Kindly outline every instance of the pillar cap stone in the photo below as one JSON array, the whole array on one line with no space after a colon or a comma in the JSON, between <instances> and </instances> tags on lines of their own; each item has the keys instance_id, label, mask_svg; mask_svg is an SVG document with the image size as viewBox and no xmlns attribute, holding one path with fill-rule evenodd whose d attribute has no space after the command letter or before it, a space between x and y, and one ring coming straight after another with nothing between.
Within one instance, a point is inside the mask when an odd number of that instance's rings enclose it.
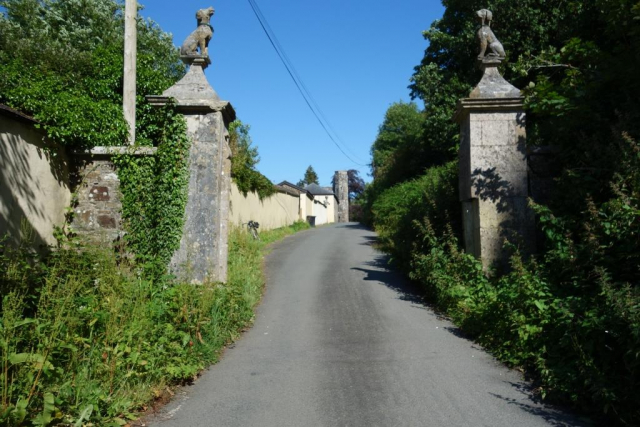
<instances>
[{"instance_id":1,"label":"pillar cap stone","mask_svg":"<svg viewBox=\"0 0 640 427\"><path fill-rule=\"evenodd\" d=\"M470 111L480 111L484 112L489 111L522 111L524 108L524 97L518 96L519 97L505 98L467 98L459 100L456 113L453 119L459 124Z\"/></svg>"},{"instance_id":2,"label":"pillar cap stone","mask_svg":"<svg viewBox=\"0 0 640 427\"><path fill-rule=\"evenodd\" d=\"M146 98L150 105L157 107L162 107L172 102L176 105L178 111L184 114L197 114L221 111L226 122L233 122L236 118L236 114L235 110L229 101L217 101L202 99L186 100L182 100L167 96L161 96L149 95Z\"/></svg>"},{"instance_id":3,"label":"pillar cap stone","mask_svg":"<svg viewBox=\"0 0 640 427\"><path fill-rule=\"evenodd\" d=\"M502 61L499 59L485 59L479 62L480 69L483 71L483 77L476 87L470 93L469 98L477 99L494 98L516 98L521 96L521 91L504 79L498 68Z\"/></svg>"},{"instance_id":4,"label":"pillar cap stone","mask_svg":"<svg viewBox=\"0 0 640 427\"><path fill-rule=\"evenodd\" d=\"M211 63L210 57L207 55L179 55L182 62L189 66L196 65L201 66L203 70L207 68Z\"/></svg>"},{"instance_id":5,"label":"pillar cap stone","mask_svg":"<svg viewBox=\"0 0 640 427\"><path fill-rule=\"evenodd\" d=\"M204 73L204 71L209 61L208 57L190 57L190 64L189 69L183 78L171 87L163 92L163 96L171 97L181 101L192 100L200 100L204 99L208 100L219 101L220 99L217 93L210 85Z\"/></svg>"},{"instance_id":6,"label":"pillar cap stone","mask_svg":"<svg viewBox=\"0 0 640 427\"><path fill-rule=\"evenodd\" d=\"M147 101L153 106L158 107L164 106L173 101L179 111L185 114L198 114L219 111L223 114L225 121L230 122L236 120L236 114L231 104L227 101L221 100L217 93L210 85L204 73L204 69L210 62L209 58L204 56L185 56L181 58L186 62L191 64L189 70L183 78L159 96L155 95L150 95L146 97Z\"/></svg>"}]
</instances>

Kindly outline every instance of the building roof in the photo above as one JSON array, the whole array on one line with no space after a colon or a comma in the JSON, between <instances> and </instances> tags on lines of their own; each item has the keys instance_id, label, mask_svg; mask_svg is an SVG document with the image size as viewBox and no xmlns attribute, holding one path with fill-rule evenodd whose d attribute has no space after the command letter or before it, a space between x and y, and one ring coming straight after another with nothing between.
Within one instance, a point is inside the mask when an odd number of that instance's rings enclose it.
<instances>
[{"instance_id":1,"label":"building roof","mask_svg":"<svg viewBox=\"0 0 640 427\"><path fill-rule=\"evenodd\" d=\"M287 194L294 196L299 196L300 194L300 192L286 186L280 185L275 185L276 190L279 192Z\"/></svg>"},{"instance_id":2,"label":"building roof","mask_svg":"<svg viewBox=\"0 0 640 427\"><path fill-rule=\"evenodd\" d=\"M285 180L278 184L278 186L292 189L300 194L304 193L309 199L313 199L313 195L305 189L301 187L291 183Z\"/></svg>"},{"instance_id":3,"label":"building roof","mask_svg":"<svg viewBox=\"0 0 640 427\"><path fill-rule=\"evenodd\" d=\"M324 187L322 187L316 184L310 184L305 187L305 190L315 196L322 195L329 195L333 196L334 195L333 191L330 190Z\"/></svg>"},{"instance_id":4,"label":"building roof","mask_svg":"<svg viewBox=\"0 0 640 427\"><path fill-rule=\"evenodd\" d=\"M285 180L278 184L280 186L284 186L292 188L297 190L301 192L305 192L307 191L303 188L299 186L293 184Z\"/></svg>"}]
</instances>

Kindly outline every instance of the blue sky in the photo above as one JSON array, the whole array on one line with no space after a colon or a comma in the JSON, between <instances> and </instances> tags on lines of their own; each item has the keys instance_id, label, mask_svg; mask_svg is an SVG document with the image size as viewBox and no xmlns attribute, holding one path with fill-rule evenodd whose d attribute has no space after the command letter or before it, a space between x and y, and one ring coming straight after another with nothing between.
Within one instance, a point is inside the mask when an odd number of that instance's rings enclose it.
<instances>
[{"instance_id":1,"label":"blue sky","mask_svg":"<svg viewBox=\"0 0 640 427\"><path fill-rule=\"evenodd\" d=\"M421 33L443 14L443 8L439 0L373 0L328 0L315 2L300 0L256 0L295 67L320 107L349 149L345 151L361 165L354 164L336 148L320 126L300 95L262 30L247 0L194 1L138 0L144 7L142 15L155 21L166 31L174 34L174 43L178 46L195 27L195 11L212 5L217 11L212 20L215 33L209 47L212 64L206 71L207 78L222 98L231 102L241 120L251 125L251 136L260 153L261 160L257 168L275 183L285 180L294 182L301 179L308 165L312 165L320 177L320 185L329 185L335 170L356 169L369 182L369 150L388 105L399 100L409 101L408 83L414 68L420 61L427 45Z\"/></svg>"}]
</instances>

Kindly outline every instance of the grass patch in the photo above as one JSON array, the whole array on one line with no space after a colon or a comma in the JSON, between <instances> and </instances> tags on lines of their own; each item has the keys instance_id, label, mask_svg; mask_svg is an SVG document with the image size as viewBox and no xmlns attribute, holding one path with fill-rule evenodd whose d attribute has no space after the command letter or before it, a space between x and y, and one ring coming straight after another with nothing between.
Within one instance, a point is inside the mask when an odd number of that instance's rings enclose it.
<instances>
[{"instance_id":1,"label":"grass patch","mask_svg":"<svg viewBox=\"0 0 640 427\"><path fill-rule=\"evenodd\" d=\"M253 240L244 230L234 229L230 233L229 276L227 284L211 283L199 286L177 283L170 277L146 278L142 267L121 263L111 251L89 248L83 252L59 250L46 259L38 261L25 248L11 249L0 244L0 287L2 294L0 325L0 425L89 425L114 426L126 424L170 386L190 381L203 369L217 360L224 346L234 340L253 319L255 306L260 299L264 282L262 262L267 245L308 226L300 222L290 227L261 233L261 241Z\"/></svg>"}]
</instances>

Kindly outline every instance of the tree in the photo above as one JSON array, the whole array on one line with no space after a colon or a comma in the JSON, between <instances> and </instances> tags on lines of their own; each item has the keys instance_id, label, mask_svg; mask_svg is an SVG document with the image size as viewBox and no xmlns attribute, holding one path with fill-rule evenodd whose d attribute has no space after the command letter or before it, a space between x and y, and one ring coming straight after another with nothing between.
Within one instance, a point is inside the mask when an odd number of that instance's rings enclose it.
<instances>
[{"instance_id":1,"label":"tree","mask_svg":"<svg viewBox=\"0 0 640 427\"><path fill-rule=\"evenodd\" d=\"M423 135L423 128L425 120L424 113L419 110L417 104L413 103L398 102L391 105L385 114L384 120L379 129L378 134L371 148L372 161L371 166L372 175L378 183L382 183L386 186L390 186L419 174L425 169L426 165L417 158L416 153Z\"/></svg>"},{"instance_id":2,"label":"tree","mask_svg":"<svg viewBox=\"0 0 640 427\"><path fill-rule=\"evenodd\" d=\"M306 170L303 179L299 180L297 184L297 185L303 187L307 185L314 184L318 184L319 186L319 180L317 175L312 166L310 165Z\"/></svg>"},{"instance_id":3,"label":"tree","mask_svg":"<svg viewBox=\"0 0 640 427\"><path fill-rule=\"evenodd\" d=\"M256 170L256 165L260 161L257 147L253 146L250 134L249 135L250 126L237 119L230 125L229 130L230 137L229 142L232 154L231 163L231 176L238 188L245 196L249 192L255 192L261 199L275 193L275 188L269 179Z\"/></svg>"},{"instance_id":4,"label":"tree","mask_svg":"<svg viewBox=\"0 0 640 427\"><path fill-rule=\"evenodd\" d=\"M127 126L122 113L123 46L124 29L122 3L114 0L0 0L0 5L6 9L0 16L0 102L30 114L40 121L51 138L61 144L78 147L124 145L127 139ZM150 20L138 19L137 138L139 145L153 145L162 139L162 113L150 106L144 96L162 93L184 74L186 68L181 62L171 37Z\"/></svg>"}]
</instances>

